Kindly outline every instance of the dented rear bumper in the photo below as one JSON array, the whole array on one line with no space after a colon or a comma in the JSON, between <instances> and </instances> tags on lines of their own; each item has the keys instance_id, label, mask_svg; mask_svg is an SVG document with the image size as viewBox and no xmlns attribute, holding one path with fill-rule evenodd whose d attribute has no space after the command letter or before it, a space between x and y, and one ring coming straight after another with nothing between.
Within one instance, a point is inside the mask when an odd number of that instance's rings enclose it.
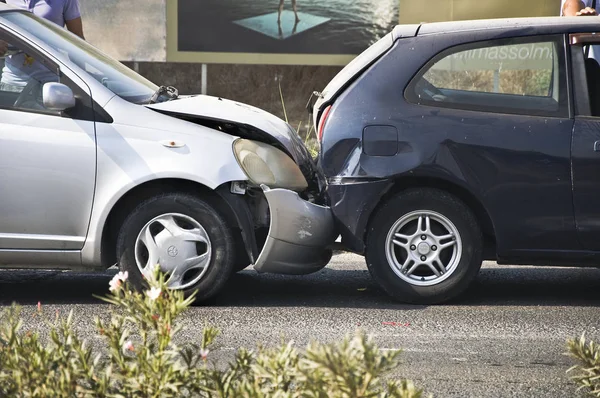
<instances>
[{"instance_id":1,"label":"dented rear bumper","mask_svg":"<svg viewBox=\"0 0 600 398\"><path fill-rule=\"evenodd\" d=\"M259 272L286 274L308 274L319 270L326 266L331 259L332 253L330 246L337 238L331 208L322 206L304 200L295 192L284 189L270 189L266 186L262 186L270 210L270 226L268 236L264 246L253 267Z\"/></svg>"}]
</instances>

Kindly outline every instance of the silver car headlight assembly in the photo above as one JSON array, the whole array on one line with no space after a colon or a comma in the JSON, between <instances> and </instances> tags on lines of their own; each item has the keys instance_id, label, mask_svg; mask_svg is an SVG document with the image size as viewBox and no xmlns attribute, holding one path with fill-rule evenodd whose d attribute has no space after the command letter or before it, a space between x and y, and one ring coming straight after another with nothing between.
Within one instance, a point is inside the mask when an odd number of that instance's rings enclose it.
<instances>
[{"instance_id":1,"label":"silver car headlight assembly","mask_svg":"<svg viewBox=\"0 0 600 398\"><path fill-rule=\"evenodd\" d=\"M244 139L237 139L233 145L233 150L239 164L252 183L258 185L264 184L270 188L282 188L300 192L307 188L308 184L297 164L286 154L280 150L268 144L256 141Z\"/></svg>"}]
</instances>

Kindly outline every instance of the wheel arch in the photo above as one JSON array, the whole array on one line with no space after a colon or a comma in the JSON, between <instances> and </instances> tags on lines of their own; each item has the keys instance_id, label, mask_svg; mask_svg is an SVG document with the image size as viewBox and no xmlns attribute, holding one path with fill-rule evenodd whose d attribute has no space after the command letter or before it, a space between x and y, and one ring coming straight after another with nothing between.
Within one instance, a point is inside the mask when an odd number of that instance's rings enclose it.
<instances>
[{"instance_id":1,"label":"wheel arch","mask_svg":"<svg viewBox=\"0 0 600 398\"><path fill-rule=\"evenodd\" d=\"M219 199L219 194L214 190L198 182L179 178L163 178L147 181L131 188L120 197L112 207L103 225L101 235L101 263L103 268L108 268L117 262L116 255L116 244L119 231L130 212L143 201L165 192L175 192L199 195L217 209L227 222L232 227L236 244L243 244L240 227L233 209L224 201Z\"/></svg>"},{"instance_id":2,"label":"wheel arch","mask_svg":"<svg viewBox=\"0 0 600 398\"><path fill-rule=\"evenodd\" d=\"M369 216L364 233L363 242L366 242L369 225L374 216L385 203L401 192L409 189L418 188L431 188L443 190L455 196L466 204L473 212L481 228L484 238L485 251L485 259L495 259L496 247L496 237L495 230L492 218L480 199L471 191L463 186L441 178L429 177L420 177L407 176L395 179L392 186L388 190L382 197Z\"/></svg>"}]
</instances>

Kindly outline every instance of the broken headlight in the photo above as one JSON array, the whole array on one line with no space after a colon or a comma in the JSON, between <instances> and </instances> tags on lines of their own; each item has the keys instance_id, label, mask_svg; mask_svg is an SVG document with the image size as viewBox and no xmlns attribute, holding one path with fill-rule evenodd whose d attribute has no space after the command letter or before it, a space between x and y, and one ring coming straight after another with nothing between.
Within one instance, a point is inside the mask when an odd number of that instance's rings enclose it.
<instances>
[{"instance_id":1,"label":"broken headlight","mask_svg":"<svg viewBox=\"0 0 600 398\"><path fill-rule=\"evenodd\" d=\"M251 182L257 185L265 184L270 188L283 188L293 190L299 192L307 188L308 185L298 166L290 157L280 150L270 145L256 141L243 139L239 139L234 142L233 149L237 160L241 167L248 177Z\"/></svg>"}]
</instances>

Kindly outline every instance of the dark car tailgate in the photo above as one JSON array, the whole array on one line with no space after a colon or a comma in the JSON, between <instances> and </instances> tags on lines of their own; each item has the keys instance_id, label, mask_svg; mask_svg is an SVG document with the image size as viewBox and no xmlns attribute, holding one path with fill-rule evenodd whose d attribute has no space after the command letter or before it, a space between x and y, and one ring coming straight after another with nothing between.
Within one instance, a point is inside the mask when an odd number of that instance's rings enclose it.
<instances>
[{"instance_id":1,"label":"dark car tailgate","mask_svg":"<svg viewBox=\"0 0 600 398\"><path fill-rule=\"evenodd\" d=\"M312 115L315 126L317 126L317 121L319 116L319 112L322 108L324 104L329 103L365 70L390 49L398 38L413 37L417 35L421 24L407 24L405 25L397 25L394 29L364 51L356 57L341 70L327 85L321 93L313 92L307 104L307 110Z\"/></svg>"}]
</instances>

